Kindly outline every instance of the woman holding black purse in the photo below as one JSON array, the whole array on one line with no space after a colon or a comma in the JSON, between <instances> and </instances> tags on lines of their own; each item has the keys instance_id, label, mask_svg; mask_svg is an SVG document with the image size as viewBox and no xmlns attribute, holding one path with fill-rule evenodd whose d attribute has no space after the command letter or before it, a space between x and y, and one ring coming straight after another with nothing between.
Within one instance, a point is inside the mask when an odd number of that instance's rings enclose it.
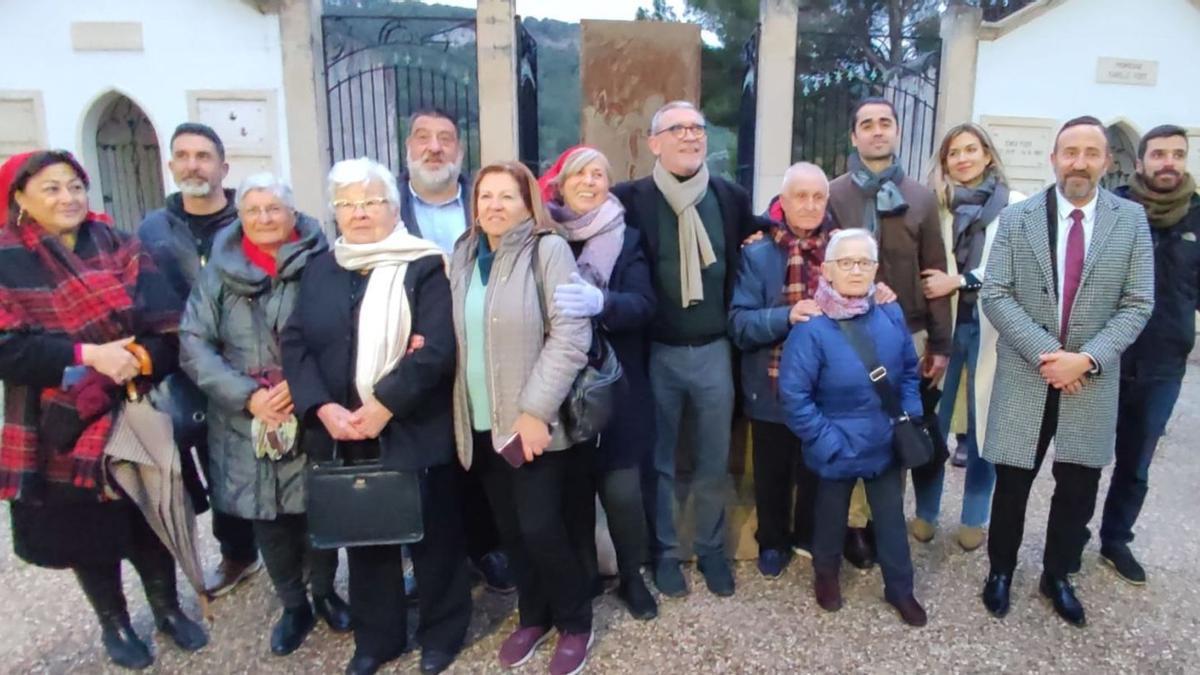
<instances>
[{"instance_id":1,"label":"woman holding black purse","mask_svg":"<svg viewBox=\"0 0 1200 675\"><path fill-rule=\"evenodd\" d=\"M440 672L449 666L462 646L471 614L470 586L461 518L458 507L452 410L456 349L445 258L436 246L409 234L400 220L398 187L389 169L365 157L336 163L329 174L329 192L340 235L331 252L315 257L305 269L296 306L282 336L284 372L304 435L303 448L316 461L332 457L350 464L381 464L386 470L414 475L419 491L423 536L410 546L420 591L420 620L421 672ZM356 545L348 548L350 594L356 649L346 673L370 674L405 651L407 634L401 545ZM370 511L370 504L323 504L310 490L308 509L311 528L321 509Z\"/></svg>"},{"instance_id":2,"label":"woman holding black purse","mask_svg":"<svg viewBox=\"0 0 1200 675\"><path fill-rule=\"evenodd\" d=\"M925 611L913 595L913 572L903 511L902 467L915 465L902 459L893 441L899 431L919 431L921 406L916 352L903 315L897 304L876 305L873 299L875 273L878 266L878 247L873 237L863 229L845 229L831 236L815 299L824 314L793 326L781 356L779 389L789 428L802 440L804 462L820 477L816 501L813 551L814 589L818 605L830 612L842 607L839 577L849 500L856 481L862 478L874 519L878 556L885 582L885 597L908 625L923 626L927 620ZM880 399L877 381L891 385L885 400ZM924 442L925 462L932 449L925 438Z\"/></svg>"}]
</instances>

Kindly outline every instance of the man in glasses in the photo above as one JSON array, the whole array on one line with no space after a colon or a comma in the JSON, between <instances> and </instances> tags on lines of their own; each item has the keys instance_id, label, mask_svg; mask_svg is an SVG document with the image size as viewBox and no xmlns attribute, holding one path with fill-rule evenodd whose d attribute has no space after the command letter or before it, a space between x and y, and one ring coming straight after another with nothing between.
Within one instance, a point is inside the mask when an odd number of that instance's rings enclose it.
<instances>
[{"instance_id":1,"label":"man in glasses","mask_svg":"<svg viewBox=\"0 0 1200 675\"><path fill-rule=\"evenodd\" d=\"M943 241L936 198L932 191L904 173L896 158L900 140L899 121L893 104L884 98L866 98L853 109L850 139L855 149L848 161L848 172L830 183L829 207L838 228L865 228L877 238L880 250L878 280L887 284L897 295L921 360L922 396L925 406L925 417L932 425L932 436L936 438L936 408L939 396L936 386L948 364L952 340L952 317L949 297L927 299L922 291L922 271L946 271L946 249ZM875 560L869 528L869 512L861 488L854 493L845 552L847 560L859 568L870 568ZM914 471L914 481L923 479L922 471L934 472L933 465Z\"/></svg>"},{"instance_id":2,"label":"man in glasses","mask_svg":"<svg viewBox=\"0 0 1200 675\"><path fill-rule=\"evenodd\" d=\"M179 191L168 196L165 207L148 213L139 227L138 236L163 274L167 277L180 301L180 310L209 258L215 234L238 218L235 190L221 187L229 169L222 141L212 127L197 123L184 123L177 127L171 138L169 168ZM261 569L251 521L213 508L213 535L219 541L222 558L214 573L206 581L207 592L214 598L225 594ZM202 392L182 372L168 376L167 387L171 394L171 411L177 445L183 454L185 467L190 467L191 448L195 448L205 479L204 484L209 484L209 447L206 423L206 400ZM194 496L203 501L203 490L198 481L187 481Z\"/></svg>"},{"instance_id":3,"label":"man in glasses","mask_svg":"<svg viewBox=\"0 0 1200 675\"><path fill-rule=\"evenodd\" d=\"M749 195L740 187L708 172L706 161L707 143L705 118L692 103L677 101L666 104L653 115L647 144L657 160L651 176L615 186L612 191L626 207L626 224L641 231L658 299L655 319L651 325L650 375L656 410L656 443L646 493L652 504L654 579L661 592L670 597L681 597L689 591L680 568L681 554L676 530L675 457L686 406L695 411L689 435L695 446L685 450L694 456L691 488L695 512L694 551L709 590L722 597L734 594L734 580L725 549L725 503L729 485L728 466L734 398L733 355L727 333L728 310L740 257L740 243L760 227L752 213Z\"/></svg>"}]
</instances>

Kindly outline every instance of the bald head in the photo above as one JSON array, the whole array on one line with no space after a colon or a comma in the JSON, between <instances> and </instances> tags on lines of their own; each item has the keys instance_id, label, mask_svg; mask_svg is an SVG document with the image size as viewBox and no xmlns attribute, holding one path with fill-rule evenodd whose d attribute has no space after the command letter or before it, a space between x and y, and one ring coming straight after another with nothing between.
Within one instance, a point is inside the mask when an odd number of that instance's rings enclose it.
<instances>
[{"instance_id":1,"label":"bald head","mask_svg":"<svg viewBox=\"0 0 1200 675\"><path fill-rule=\"evenodd\" d=\"M829 182L823 170L817 165L806 162L801 162L791 166L785 173L780 194L780 199L788 226L797 236L806 236L819 227L824 220L829 194Z\"/></svg>"}]
</instances>

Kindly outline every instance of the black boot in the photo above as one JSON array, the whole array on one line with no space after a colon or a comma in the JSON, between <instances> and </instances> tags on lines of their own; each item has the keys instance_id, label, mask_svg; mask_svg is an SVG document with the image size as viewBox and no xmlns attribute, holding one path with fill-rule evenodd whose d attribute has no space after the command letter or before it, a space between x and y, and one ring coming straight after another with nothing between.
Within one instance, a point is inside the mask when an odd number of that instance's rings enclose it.
<instances>
[{"instance_id":1,"label":"black boot","mask_svg":"<svg viewBox=\"0 0 1200 675\"><path fill-rule=\"evenodd\" d=\"M110 660L114 663L125 668L139 670L150 666L154 660L147 646L138 636L131 626L120 582L119 567L113 565L112 569L97 567L79 568L74 570L86 597L96 613L102 632L102 643Z\"/></svg>"},{"instance_id":2,"label":"black boot","mask_svg":"<svg viewBox=\"0 0 1200 675\"><path fill-rule=\"evenodd\" d=\"M271 633L270 646L272 653L279 656L285 656L291 654L299 648L315 624L315 617L311 606L307 602L295 608L285 608L279 620L275 625Z\"/></svg>"},{"instance_id":3,"label":"black boot","mask_svg":"<svg viewBox=\"0 0 1200 675\"><path fill-rule=\"evenodd\" d=\"M180 648L189 652L197 651L208 643L208 637L203 627L182 612L178 600L173 559L168 558L171 562L169 569L160 564L139 566L139 572L147 599L155 619L156 628L168 636Z\"/></svg>"},{"instance_id":4,"label":"black boot","mask_svg":"<svg viewBox=\"0 0 1200 675\"><path fill-rule=\"evenodd\" d=\"M618 596L624 601L633 617L643 621L653 619L657 616L658 610L656 601L645 585L640 573L622 577L618 591Z\"/></svg>"}]
</instances>

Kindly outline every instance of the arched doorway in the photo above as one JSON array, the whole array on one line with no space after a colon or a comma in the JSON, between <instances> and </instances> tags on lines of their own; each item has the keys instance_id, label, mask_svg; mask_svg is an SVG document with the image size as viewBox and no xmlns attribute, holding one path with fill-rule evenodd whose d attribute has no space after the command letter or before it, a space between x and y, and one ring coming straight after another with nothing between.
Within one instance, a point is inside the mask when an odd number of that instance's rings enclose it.
<instances>
[{"instance_id":1,"label":"arched doorway","mask_svg":"<svg viewBox=\"0 0 1200 675\"><path fill-rule=\"evenodd\" d=\"M1107 127L1107 132L1112 158L1112 165L1106 175L1101 182L1105 188L1112 190L1120 186L1127 185L1136 170L1136 152L1138 136L1123 122L1118 122Z\"/></svg>"},{"instance_id":2,"label":"arched doorway","mask_svg":"<svg viewBox=\"0 0 1200 675\"><path fill-rule=\"evenodd\" d=\"M165 201L161 159L157 136L152 124L140 107L127 97L117 94L107 101L97 102L100 110L96 123L95 144L95 156L98 167L103 210L112 216L118 228L130 232L135 231L146 212L162 207Z\"/></svg>"}]
</instances>

